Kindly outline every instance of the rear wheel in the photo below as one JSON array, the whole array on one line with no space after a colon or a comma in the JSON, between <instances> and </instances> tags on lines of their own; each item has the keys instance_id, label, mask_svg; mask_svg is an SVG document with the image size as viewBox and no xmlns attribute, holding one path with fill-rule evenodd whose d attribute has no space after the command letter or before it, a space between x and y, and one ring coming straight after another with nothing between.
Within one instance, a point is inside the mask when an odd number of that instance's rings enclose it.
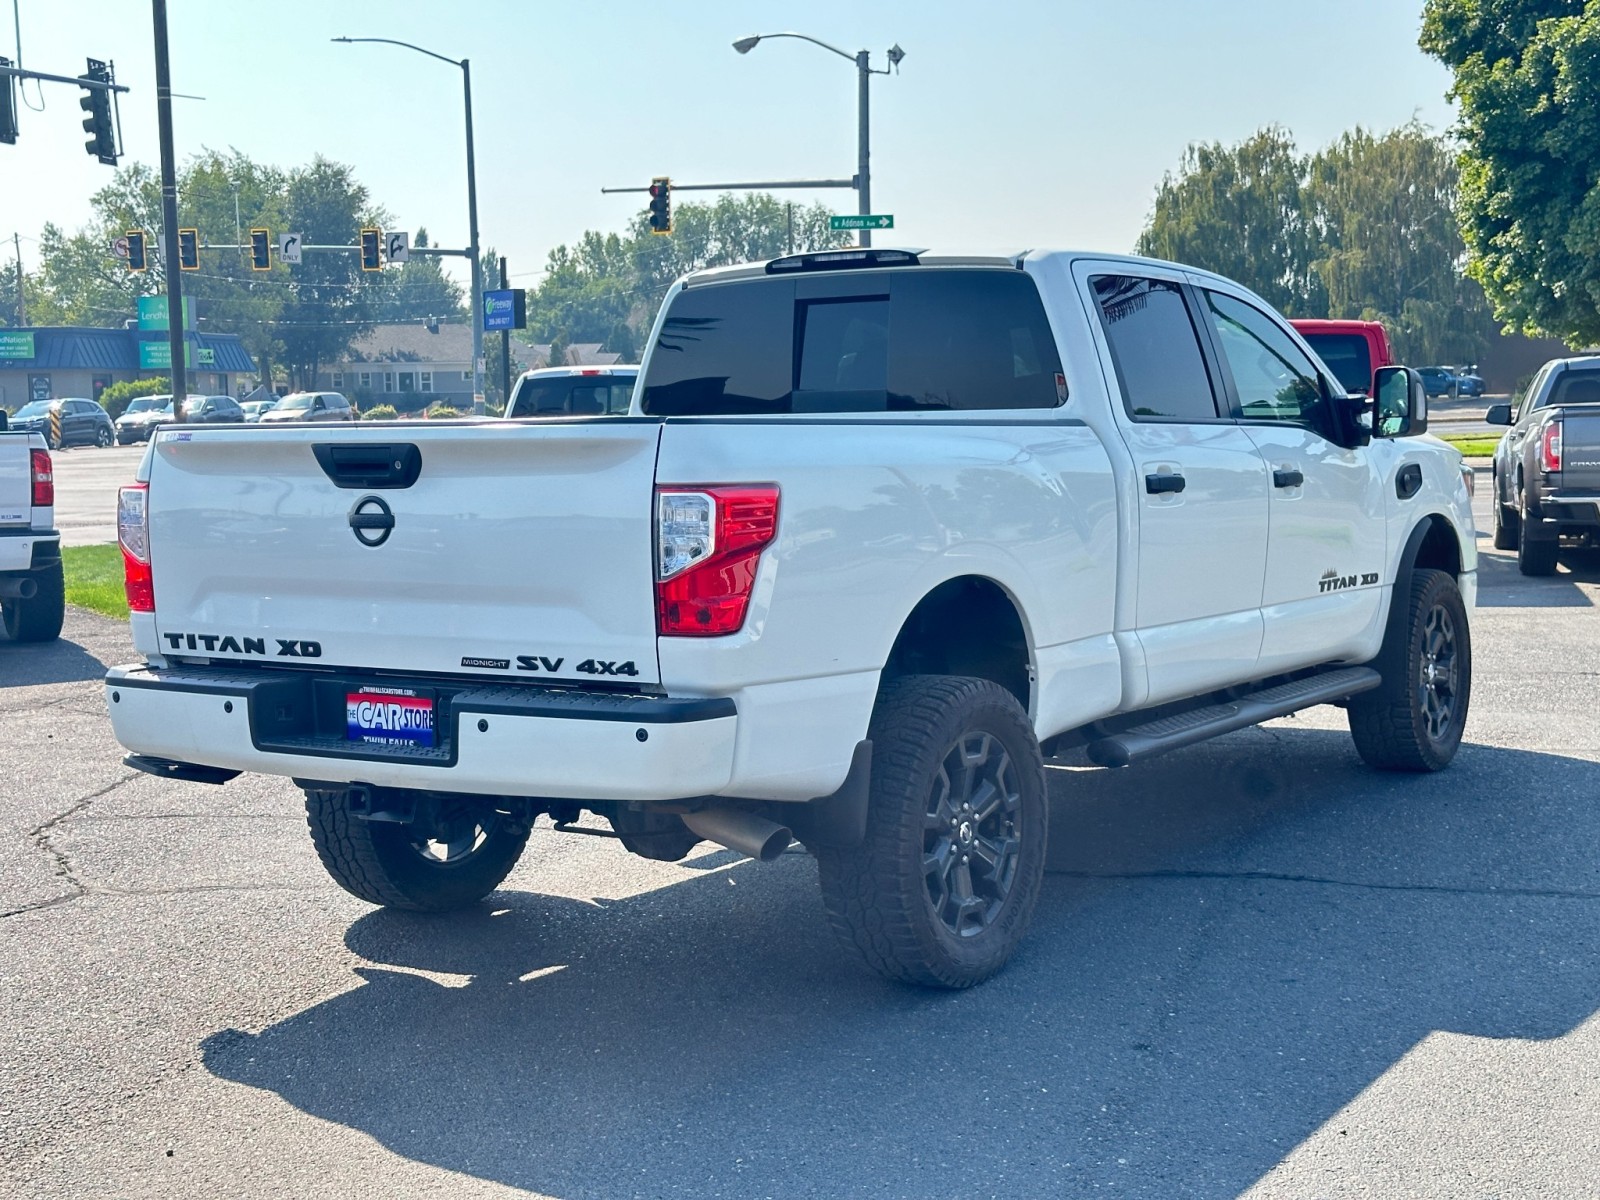
<instances>
[{"instance_id":1,"label":"rear wheel","mask_svg":"<svg viewBox=\"0 0 1600 1200\"><path fill-rule=\"evenodd\" d=\"M1493 547L1502 550L1514 550L1518 548L1520 525L1519 513L1502 503L1498 479L1496 477L1493 494Z\"/></svg>"},{"instance_id":2,"label":"rear wheel","mask_svg":"<svg viewBox=\"0 0 1600 1200\"><path fill-rule=\"evenodd\" d=\"M330 876L348 892L370 903L415 911L442 912L468 907L489 894L505 879L521 855L530 830L482 801L468 797L429 798L418 805L418 820L409 824L361 819L350 811L346 791L305 789L307 820L318 855Z\"/></svg>"},{"instance_id":3,"label":"rear wheel","mask_svg":"<svg viewBox=\"0 0 1600 1200\"><path fill-rule=\"evenodd\" d=\"M28 599L8 599L0 602L0 616L9 637L18 642L43 642L59 638L64 619L64 579L62 565L58 560L53 567L33 573L32 577L38 587L35 595Z\"/></svg>"},{"instance_id":4,"label":"rear wheel","mask_svg":"<svg viewBox=\"0 0 1600 1200\"><path fill-rule=\"evenodd\" d=\"M1517 547L1519 572L1527 576L1548 576L1555 573L1559 556L1559 538L1544 540L1535 540L1528 537L1528 514L1525 496L1518 514L1519 540Z\"/></svg>"},{"instance_id":5,"label":"rear wheel","mask_svg":"<svg viewBox=\"0 0 1600 1200\"><path fill-rule=\"evenodd\" d=\"M114 437L112 430L109 426L100 426L97 431L95 441L96 447L105 448L111 446Z\"/></svg>"},{"instance_id":6,"label":"rear wheel","mask_svg":"<svg viewBox=\"0 0 1600 1200\"><path fill-rule=\"evenodd\" d=\"M1047 832L1046 788L1041 753L1026 714L1010 692L989 681L965 677L908 676L885 684L872 718L873 765L866 837L860 846L849 850L818 848L819 875L830 926L867 966L889 978L927 986L962 988L981 982L1005 965L1027 928L1042 885Z\"/></svg>"},{"instance_id":7,"label":"rear wheel","mask_svg":"<svg viewBox=\"0 0 1600 1200\"><path fill-rule=\"evenodd\" d=\"M1395 603L1406 607L1391 613L1383 647L1375 664L1383 679L1378 688L1351 698L1348 704L1349 726L1358 751L1367 764L1380 769L1403 771L1437 771L1448 765L1458 749L1467 715L1471 688L1471 643L1466 611L1455 579L1444 570L1414 569L1407 597L1395 596Z\"/></svg>"}]
</instances>

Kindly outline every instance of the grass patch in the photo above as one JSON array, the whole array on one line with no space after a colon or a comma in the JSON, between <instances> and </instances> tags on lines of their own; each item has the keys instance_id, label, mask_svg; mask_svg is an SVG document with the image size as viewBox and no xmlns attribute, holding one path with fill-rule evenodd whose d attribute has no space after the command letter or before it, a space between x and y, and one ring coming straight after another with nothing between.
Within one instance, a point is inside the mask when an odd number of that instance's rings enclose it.
<instances>
[{"instance_id":1,"label":"grass patch","mask_svg":"<svg viewBox=\"0 0 1600 1200\"><path fill-rule=\"evenodd\" d=\"M1440 438L1453 446L1466 457L1487 457L1492 456L1500 440L1500 435L1477 433L1445 433L1437 434Z\"/></svg>"},{"instance_id":2,"label":"grass patch","mask_svg":"<svg viewBox=\"0 0 1600 1200\"><path fill-rule=\"evenodd\" d=\"M67 603L120 619L128 618L128 607L125 598L123 565L120 546L106 545L64 547L62 551Z\"/></svg>"}]
</instances>

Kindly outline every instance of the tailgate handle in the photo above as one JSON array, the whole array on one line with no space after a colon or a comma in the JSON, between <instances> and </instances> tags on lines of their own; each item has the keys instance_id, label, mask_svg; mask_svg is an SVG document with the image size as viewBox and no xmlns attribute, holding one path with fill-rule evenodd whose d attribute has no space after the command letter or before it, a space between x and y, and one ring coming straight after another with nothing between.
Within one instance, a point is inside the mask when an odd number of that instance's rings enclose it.
<instances>
[{"instance_id":1,"label":"tailgate handle","mask_svg":"<svg viewBox=\"0 0 1600 1200\"><path fill-rule=\"evenodd\" d=\"M371 490L408 488L416 482L421 470L421 456L419 446L407 443L385 444L336 444L321 443L313 445L313 451L320 466L333 483L340 488Z\"/></svg>"}]
</instances>

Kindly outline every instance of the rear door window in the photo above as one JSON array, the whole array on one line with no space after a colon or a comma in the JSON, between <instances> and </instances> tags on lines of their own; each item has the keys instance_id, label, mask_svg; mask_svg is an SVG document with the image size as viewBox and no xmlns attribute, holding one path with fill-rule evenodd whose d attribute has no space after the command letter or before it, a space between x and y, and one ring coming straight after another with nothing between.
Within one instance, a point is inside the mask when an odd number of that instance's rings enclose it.
<instances>
[{"instance_id":1,"label":"rear door window","mask_svg":"<svg viewBox=\"0 0 1600 1200\"><path fill-rule=\"evenodd\" d=\"M1134 276L1108 275L1091 279L1127 413L1135 420L1190 422L1219 421L1216 394L1180 283Z\"/></svg>"},{"instance_id":2,"label":"rear door window","mask_svg":"<svg viewBox=\"0 0 1600 1200\"><path fill-rule=\"evenodd\" d=\"M633 378L618 376L572 376L524 379L514 392L509 415L514 418L561 415L608 415L625 414L628 410L633 389Z\"/></svg>"},{"instance_id":3,"label":"rear door window","mask_svg":"<svg viewBox=\"0 0 1600 1200\"><path fill-rule=\"evenodd\" d=\"M1054 339L1032 278L1016 270L911 268L891 271L741 281L687 288L676 297L656 342L644 386L642 411L654 415L687 415L1051 408L1065 400L1065 382Z\"/></svg>"}]
</instances>

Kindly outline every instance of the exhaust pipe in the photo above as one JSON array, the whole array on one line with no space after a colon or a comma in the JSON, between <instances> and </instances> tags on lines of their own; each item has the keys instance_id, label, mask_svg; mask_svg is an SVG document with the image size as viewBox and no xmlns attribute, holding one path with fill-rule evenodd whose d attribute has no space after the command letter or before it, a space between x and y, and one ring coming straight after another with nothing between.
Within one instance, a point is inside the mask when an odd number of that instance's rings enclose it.
<instances>
[{"instance_id":1,"label":"exhaust pipe","mask_svg":"<svg viewBox=\"0 0 1600 1200\"><path fill-rule=\"evenodd\" d=\"M32 600L38 592L37 584L32 578L22 578L6 579L0 578L0 598L9 599Z\"/></svg>"},{"instance_id":2,"label":"exhaust pipe","mask_svg":"<svg viewBox=\"0 0 1600 1200\"><path fill-rule=\"evenodd\" d=\"M762 862L770 862L785 852L793 838L790 830L764 818L740 810L717 808L683 814L680 819L695 835Z\"/></svg>"}]
</instances>

